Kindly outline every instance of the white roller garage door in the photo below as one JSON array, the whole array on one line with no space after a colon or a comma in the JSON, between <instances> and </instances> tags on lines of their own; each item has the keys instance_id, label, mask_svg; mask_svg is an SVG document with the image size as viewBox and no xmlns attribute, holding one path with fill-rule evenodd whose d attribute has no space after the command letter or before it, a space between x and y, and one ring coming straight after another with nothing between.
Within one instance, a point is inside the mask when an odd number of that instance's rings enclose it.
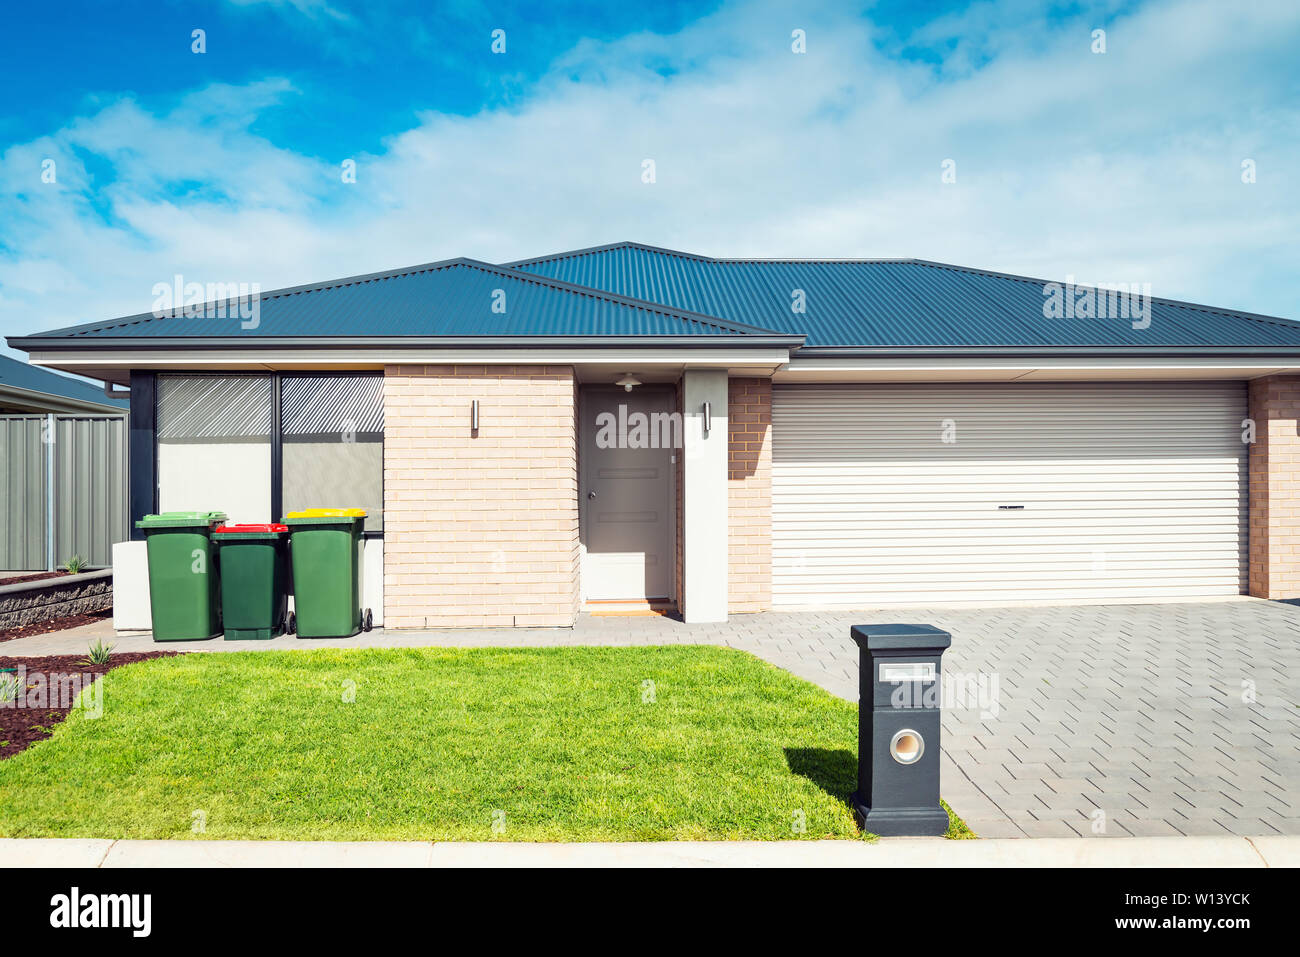
<instances>
[{"instance_id":1,"label":"white roller garage door","mask_svg":"<svg viewBox=\"0 0 1300 957\"><path fill-rule=\"evenodd\" d=\"M920 386L902 385L776 386L773 396L773 600L776 607L862 607L891 602L1055 600L1230 595L1244 592L1246 561L1246 446L1241 442L1247 395L1243 383L1116 383Z\"/></svg>"}]
</instances>

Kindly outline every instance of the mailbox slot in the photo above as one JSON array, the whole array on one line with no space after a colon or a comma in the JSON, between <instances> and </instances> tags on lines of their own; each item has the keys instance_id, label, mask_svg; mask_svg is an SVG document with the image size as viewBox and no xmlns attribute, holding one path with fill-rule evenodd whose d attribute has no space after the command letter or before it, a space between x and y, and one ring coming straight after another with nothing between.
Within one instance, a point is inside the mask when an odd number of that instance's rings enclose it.
<instances>
[{"instance_id":1,"label":"mailbox slot","mask_svg":"<svg viewBox=\"0 0 1300 957\"><path fill-rule=\"evenodd\" d=\"M931 662L886 662L882 661L879 666L879 681L889 683L895 683L909 681L929 682L935 680L935 665Z\"/></svg>"}]
</instances>

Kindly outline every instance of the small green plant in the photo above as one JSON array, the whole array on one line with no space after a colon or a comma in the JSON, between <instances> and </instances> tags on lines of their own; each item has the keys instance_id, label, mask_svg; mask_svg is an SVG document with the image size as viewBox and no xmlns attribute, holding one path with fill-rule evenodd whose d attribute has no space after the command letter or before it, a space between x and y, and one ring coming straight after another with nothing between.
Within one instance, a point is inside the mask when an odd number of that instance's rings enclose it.
<instances>
[{"instance_id":1,"label":"small green plant","mask_svg":"<svg viewBox=\"0 0 1300 957\"><path fill-rule=\"evenodd\" d=\"M99 639L93 644L88 646L88 652L87 656L84 660L84 664L95 665L106 665L112 656L113 644L104 644L103 639Z\"/></svg>"},{"instance_id":2,"label":"small green plant","mask_svg":"<svg viewBox=\"0 0 1300 957\"><path fill-rule=\"evenodd\" d=\"M6 704L16 700L21 690L21 683L17 674L11 673L0 674L0 704Z\"/></svg>"},{"instance_id":3,"label":"small green plant","mask_svg":"<svg viewBox=\"0 0 1300 957\"><path fill-rule=\"evenodd\" d=\"M86 559L79 555L73 555L65 561L61 567L71 574L77 574L83 570L88 563Z\"/></svg>"}]
</instances>

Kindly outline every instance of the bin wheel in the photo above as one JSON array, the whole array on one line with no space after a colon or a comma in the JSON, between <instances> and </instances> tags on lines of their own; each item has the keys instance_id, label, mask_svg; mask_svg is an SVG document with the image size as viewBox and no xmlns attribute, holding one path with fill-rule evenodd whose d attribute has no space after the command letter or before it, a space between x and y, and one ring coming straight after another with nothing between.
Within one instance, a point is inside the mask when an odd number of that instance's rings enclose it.
<instances>
[{"instance_id":1,"label":"bin wheel","mask_svg":"<svg viewBox=\"0 0 1300 957\"><path fill-rule=\"evenodd\" d=\"M373 629L373 619L372 610L368 608L364 613L363 630L368 633Z\"/></svg>"},{"instance_id":2,"label":"bin wheel","mask_svg":"<svg viewBox=\"0 0 1300 957\"><path fill-rule=\"evenodd\" d=\"M296 613L290 612L287 619L286 633L296 635Z\"/></svg>"}]
</instances>

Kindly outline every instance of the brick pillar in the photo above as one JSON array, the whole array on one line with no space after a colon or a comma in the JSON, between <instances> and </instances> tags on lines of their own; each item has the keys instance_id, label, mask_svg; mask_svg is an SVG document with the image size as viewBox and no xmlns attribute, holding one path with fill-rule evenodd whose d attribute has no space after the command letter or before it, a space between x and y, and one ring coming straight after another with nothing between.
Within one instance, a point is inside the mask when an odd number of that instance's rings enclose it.
<instances>
[{"instance_id":1,"label":"brick pillar","mask_svg":"<svg viewBox=\"0 0 1300 957\"><path fill-rule=\"evenodd\" d=\"M572 626L578 611L578 526L575 380L571 367L449 366L390 366L385 368L384 550L386 628ZM471 401L480 402L479 434L471 435Z\"/></svg>"},{"instance_id":2,"label":"brick pillar","mask_svg":"<svg viewBox=\"0 0 1300 957\"><path fill-rule=\"evenodd\" d=\"M1300 483L1296 474L1300 466L1300 376L1274 376L1249 381L1249 415L1255 424L1256 438L1249 451L1249 593L1255 597L1275 599L1300 597Z\"/></svg>"},{"instance_id":3,"label":"brick pillar","mask_svg":"<svg viewBox=\"0 0 1300 957\"><path fill-rule=\"evenodd\" d=\"M729 383L728 417L729 437L728 487L729 521L729 612L762 612L771 607L771 562L772 540L771 491L771 380L764 378L730 378Z\"/></svg>"}]
</instances>

